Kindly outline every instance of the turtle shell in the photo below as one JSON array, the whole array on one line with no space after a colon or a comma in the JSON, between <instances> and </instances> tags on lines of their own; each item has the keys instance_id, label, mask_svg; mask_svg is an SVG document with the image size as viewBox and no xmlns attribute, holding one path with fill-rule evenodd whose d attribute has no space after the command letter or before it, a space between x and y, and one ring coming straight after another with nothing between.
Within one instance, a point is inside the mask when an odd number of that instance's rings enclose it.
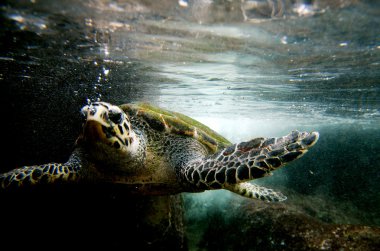
<instances>
[{"instance_id":1,"label":"turtle shell","mask_svg":"<svg viewBox=\"0 0 380 251\"><path fill-rule=\"evenodd\" d=\"M145 103L139 103L137 104L124 104L119 107L130 116L137 117L147 122L152 129L163 132L174 134L182 135L194 138L208 148L211 153L214 153L232 144L226 139L205 125L187 116L177 112L170 111Z\"/></svg>"}]
</instances>

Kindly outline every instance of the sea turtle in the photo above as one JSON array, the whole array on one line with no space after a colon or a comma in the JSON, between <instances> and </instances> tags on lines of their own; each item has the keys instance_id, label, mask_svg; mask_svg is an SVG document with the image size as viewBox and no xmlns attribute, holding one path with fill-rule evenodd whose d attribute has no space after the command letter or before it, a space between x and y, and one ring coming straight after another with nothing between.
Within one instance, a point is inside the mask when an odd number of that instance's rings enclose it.
<instances>
[{"instance_id":1,"label":"sea turtle","mask_svg":"<svg viewBox=\"0 0 380 251\"><path fill-rule=\"evenodd\" d=\"M269 201L282 201L287 198L280 193L248 182L248 181L270 175L272 171L302 156L312 146L317 142L319 136L318 132L305 132L293 131L284 137L276 138L257 138L244 142L233 144L206 126L195 120L182 114L162 109L145 103L139 104L126 104L117 106L104 102L94 102L82 107L81 112L85 119L82 132L76 141L75 148L69 159L66 163L53 163L22 167L0 175L0 182L1 190L16 189L23 187L44 184L82 183L87 184L120 184L128 191L132 193L152 195L160 195L177 194L181 192L198 192L215 189L226 189L244 196Z\"/></svg>"}]
</instances>

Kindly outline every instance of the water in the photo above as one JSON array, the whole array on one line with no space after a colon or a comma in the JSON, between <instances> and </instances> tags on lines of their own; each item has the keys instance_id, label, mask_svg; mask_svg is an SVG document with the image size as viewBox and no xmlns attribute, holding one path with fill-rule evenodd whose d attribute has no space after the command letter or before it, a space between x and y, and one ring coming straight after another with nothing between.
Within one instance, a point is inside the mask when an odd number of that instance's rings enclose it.
<instances>
[{"instance_id":1,"label":"water","mask_svg":"<svg viewBox=\"0 0 380 251\"><path fill-rule=\"evenodd\" d=\"M273 7L265 7L270 1L247 1L241 5L240 1L164 1L57 1L20 1L1 4L0 76L6 132L5 139L9 147L2 152L1 165L7 170L22 165L66 160L80 128L79 108L89 100L102 100L118 104L137 101L145 101L186 114L208 125L233 142L238 142L259 136L282 136L294 129L320 131L320 141L303 159L276 172L274 176L257 182L282 190L289 198L288 203L297 206L312 216L328 223L357 224L380 226L379 170L380 114L380 5L372 1L303 1L273 1ZM185 216L190 248L199 247L209 216L222 215L221 228L234 218L240 206L249 202L226 191L215 191L199 194L185 194ZM249 8L254 4L259 4L261 8Z\"/></svg>"}]
</instances>

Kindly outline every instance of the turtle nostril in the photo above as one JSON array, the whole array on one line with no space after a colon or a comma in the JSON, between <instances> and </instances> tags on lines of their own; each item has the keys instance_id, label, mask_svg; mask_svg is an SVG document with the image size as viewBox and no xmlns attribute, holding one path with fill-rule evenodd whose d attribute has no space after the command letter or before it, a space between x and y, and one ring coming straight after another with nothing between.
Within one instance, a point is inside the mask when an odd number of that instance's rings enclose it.
<instances>
[{"instance_id":1,"label":"turtle nostril","mask_svg":"<svg viewBox=\"0 0 380 251\"><path fill-rule=\"evenodd\" d=\"M90 110L90 115L93 116L94 116L96 112L96 108L95 107L91 107Z\"/></svg>"}]
</instances>

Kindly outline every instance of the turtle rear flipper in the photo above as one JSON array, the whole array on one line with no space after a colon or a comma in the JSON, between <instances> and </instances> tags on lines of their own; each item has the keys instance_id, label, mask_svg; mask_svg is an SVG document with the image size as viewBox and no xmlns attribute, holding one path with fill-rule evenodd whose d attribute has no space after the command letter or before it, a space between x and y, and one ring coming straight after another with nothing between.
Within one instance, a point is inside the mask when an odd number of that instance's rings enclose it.
<instances>
[{"instance_id":1,"label":"turtle rear flipper","mask_svg":"<svg viewBox=\"0 0 380 251\"><path fill-rule=\"evenodd\" d=\"M283 201L287 199L288 198L281 193L282 192L275 191L271 189L260 186L247 182L237 183L239 184L228 185L224 187L224 188L233 192L249 198L257 199L268 202L279 202Z\"/></svg>"},{"instance_id":2,"label":"turtle rear flipper","mask_svg":"<svg viewBox=\"0 0 380 251\"><path fill-rule=\"evenodd\" d=\"M256 138L246 142L242 142L228 147L213 155L204 158L200 160L195 160L189 163L184 169L182 173L185 179L194 186L201 190L226 188L231 185L267 176L273 171L302 156L316 143L319 137L318 132L302 132L294 131L284 137L276 138Z\"/></svg>"}]
</instances>

